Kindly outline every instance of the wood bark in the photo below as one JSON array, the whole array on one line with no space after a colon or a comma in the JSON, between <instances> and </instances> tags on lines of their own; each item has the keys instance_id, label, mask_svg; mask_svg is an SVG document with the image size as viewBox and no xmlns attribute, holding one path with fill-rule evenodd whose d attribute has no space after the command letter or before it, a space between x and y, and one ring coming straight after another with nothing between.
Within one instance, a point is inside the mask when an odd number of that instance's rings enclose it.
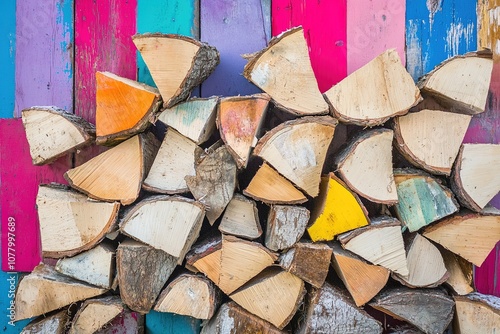
<instances>
[{"instance_id":1,"label":"wood bark","mask_svg":"<svg viewBox=\"0 0 500 334\"><path fill-rule=\"evenodd\" d=\"M37 318L28 324L20 333L23 334L35 334L39 333L41 334L45 333L58 334L65 334L66 330L69 320L69 314L68 309L64 309L52 315L42 316Z\"/></svg>"},{"instance_id":2,"label":"wood bark","mask_svg":"<svg viewBox=\"0 0 500 334\"><path fill-rule=\"evenodd\" d=\"M305 231L311 213L304 207L299 206L273 205L270 209L267 221L265 240L265 246L273 251L277 251L287 249L291 247L300 240Z\"/></svg>"}]
</instances>

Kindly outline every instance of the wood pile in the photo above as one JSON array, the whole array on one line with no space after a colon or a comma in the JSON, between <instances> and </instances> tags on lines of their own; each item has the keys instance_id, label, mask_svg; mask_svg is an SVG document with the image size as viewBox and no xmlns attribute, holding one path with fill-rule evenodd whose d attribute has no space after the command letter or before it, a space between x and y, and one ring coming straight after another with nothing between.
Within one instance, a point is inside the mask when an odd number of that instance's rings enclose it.
<instances>
[{"instance_id":1,"label":"wood pile","mask_svg":"<svg viewBox=\"0 0 500 334\"><path fill-rule=\"evenodd\" d=\"M22 112L33 164L40 165L94 143L110 148L64 174L69 186L40 184L37 201L43 255L47 260L22 279L16 294L16 320L38 317L25 331L32 333L109 333L116 317L126 317L135 332L142 332L143 316L152 310L179 314L205 320L201 333L442 333L453 327L456 333L492 333L500 327L500 298L473 293L472 264L480 266L500 237L500 213L485 206L500 190L500 145L461 144L472 115L484 111L493 62L484 51L447 60L415 85L395 50L386 51L321 95L314 78L302 29L297 27L278 36L263 50L251 56L243 75L264 91L251 96L188 98L192 89L209 76L220 60L217 49L187 37L157 34L135 35L133 40L149 68L158 89L105 72L97 72L97 118L95 126L54 107L33 107Z\"/></svg>"}]
</instances>

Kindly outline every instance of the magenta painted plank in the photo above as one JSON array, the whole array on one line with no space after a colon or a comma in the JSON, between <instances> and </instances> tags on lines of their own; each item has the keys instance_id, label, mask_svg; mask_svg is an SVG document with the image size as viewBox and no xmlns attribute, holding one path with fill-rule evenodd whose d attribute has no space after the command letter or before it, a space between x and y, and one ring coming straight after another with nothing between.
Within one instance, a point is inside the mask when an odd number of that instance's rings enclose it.
<instances>
[{"instance_id":1,"label":"magenta painted plank","mask_svg":"<svg viewBox=\"0 0 500 334\"><path fill-rule=\"evenodd\" d=\"M323 92L327 90L344 78L347 74L347 51L348 47L347 34L347 5L346 0L319 1L315 0L272 0L272 34L275 36L286 30L299 25L303 26L305 36L308 42L310 53L311 63L317 79L319 88Z\"/></svg>"},{"instance_id":2,"label":"magenta painted plank","mask_svg":"<svg viewBox=\"0 0 500 334\"><path fill-rule=\"evenodd\" d=\"M52 182L65 183L63 175L70 165L70 157L64 157L47 166L33 166L29 152L29 147L21 119L0 119L0 199L1 217L2 271L31 271L41 260L40 242L38 220L35 204L36 196L39 184Z\"/></svg>"},{"instance_id":3,"label":"magenta painted plank","mask_svg":"<svg viewBox=\"0 0 500 334\"><path fill-rule=\"evenodd\" d=\"M495 248L491 252L481 267L475 267L474 273L475 279L475 286L477 290L482 293L487 294L495 295L500 297L500 242L498 242Z\"/></svg>"},{"instance_id":4,"label":"magenta painted plank","mask_svg":"<svg viewBox=\"0 0 500 334\"><path fill-rule=\"evenodd\" d=\"M73 105L73 10L72 1L56 0L47 1L17 1L16 14L15 98L15 116L19 118L22 109L37 105L55 105L72 113Z\"/></svg>"}]
</instances>

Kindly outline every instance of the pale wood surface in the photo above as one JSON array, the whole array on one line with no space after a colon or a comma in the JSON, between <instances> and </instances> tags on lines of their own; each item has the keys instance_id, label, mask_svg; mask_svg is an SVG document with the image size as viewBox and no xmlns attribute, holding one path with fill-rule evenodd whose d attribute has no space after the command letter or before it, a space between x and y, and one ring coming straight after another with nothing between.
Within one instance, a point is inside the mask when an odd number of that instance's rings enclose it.
<instances>
[{"instance_id":1,"label":"pale wood surface","mask_svg":"<svg viewBox=\"0 0 500 334\"><path fill-rule=\"evenodd\" d=\"M235 193L233 197L227 206L218 229L223 233L229 234L248 239L256 239L261 236L262 232L256 202L240 194Z\"/></svg>"},{"instance_id":2,"label":"pale wood surface","mask_svg":"<svg viewBox=\"0 0 500 334\"><path fill-rule=\"evenodd\" d=\"M267 222L265 238L265 246L270 249L276 251L289 248L299 241L304 233L309 220L310 214L309 210L304 207L298 206L277 205L273 205L270 209Z\"/></svg>"},{"instance_id":3,"label":"pale wood surface","mask_svg":"<svg viewBox=\"0 0 500 334\"><path fill-rule=\"evenodd\" d=\"M444 260L446 268L449 274L449 276L445 283L447 285L458 295L466 295L474 291L473 284L473 265L469 262L457 255L452 252L445 249L441 247L440 250Z\"/></svg>"},{"instance_id":4,"label":"pale wood surface","mask_svg":"<svg viewBox=\"0 0 500 334\"><path fill-rule=\"evenodd\" d=\"M97 299L91 299L87 300L83 303L73 319L71 327L68 334L93 334L110 322L124 311L124 307L119 297L120 296L113 296Z\"/></svg>"},{"instance_id":5,"label":"pale wood surface","mask_svg":"<svg viewBox=\"0 0 500 334\"><path fill-rule=\"evenodd\" d=\"M42 316L29 323L26 327L24 327L20 333L23 334L50 333L53 334L62 334L66 333L65 329L69 319L68 309L63 309L63 310L55 314L48 316Z\"/></svg>"},{"instance_id":6,"label":"pale wood surface","mask_svg":"<svg viewBox=\"0 0 500 334\"><path fill-rule=\"evenodd\" d=\"M495 333L500 327L500 298L490 295L486 295L478 293L473 293L466 296L455 296L456 310L455 324L454 328L457 334L474 333Z\"/></svg>"}]
</instances>

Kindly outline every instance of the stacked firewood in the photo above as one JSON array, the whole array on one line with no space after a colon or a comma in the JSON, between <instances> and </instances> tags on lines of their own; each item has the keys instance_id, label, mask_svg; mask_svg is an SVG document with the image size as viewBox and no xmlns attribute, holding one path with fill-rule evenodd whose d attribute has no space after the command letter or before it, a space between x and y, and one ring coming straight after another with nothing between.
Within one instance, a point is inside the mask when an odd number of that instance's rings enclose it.
<instances>
[{"instance_id":1,"label":"stacked firewood","mask_svg":"<svg viewBox=\"0 0 500 334\"><path fill-rule=\"evenodd\" d=\"M386 51L321 95L314 77L301 27L280 34L263 50L250 56L243 75L264 92L250 96L189 98L191 90L209 76L219 62L218 50L204 43L177 35L145 34L132 37L149 68L157 89L107 72L97 72L96 126L54 107L34 107L23 111L23 120L34 164L41 165L95 143L110 148L64 174L70 186L40 184L37 201L43 256L48 259L20 281L16 296L16 320L41 316L25 329L42 333L110 333L115 318L128 318L130 332L140 332L143 316L152 310L181 314L205 320L201 333L442 333L452 326L457 333L492 333L500 327L500 298L473 293L472 264L480 266L500 238L500 212L485 205L500 191L500 144L461 144L472 116L485 110L493 60L486 51L457 57L444 62L415 85L395 50Z\"/></svg>"}]
</instances>

